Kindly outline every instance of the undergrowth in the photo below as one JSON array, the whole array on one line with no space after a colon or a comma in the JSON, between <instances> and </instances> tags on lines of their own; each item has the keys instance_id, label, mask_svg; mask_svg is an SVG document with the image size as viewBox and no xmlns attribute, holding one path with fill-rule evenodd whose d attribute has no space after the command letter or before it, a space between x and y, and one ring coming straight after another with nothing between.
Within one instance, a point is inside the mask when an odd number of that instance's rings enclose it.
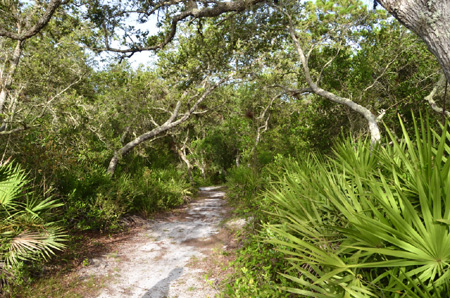
<instances>
[{"instance_id":1,"label":"undergrowth","mask_svg":"<svg viewBox=\"0 0 450 298\"><path fill-rule=\"evenodd\" d=\"M292 296L307 297L447 297L449 292L450 234L448 228L450 224L450 158L448 124L441 127L440 132L432 130L427 120L415 121L412 135L400 121L403 132L401 140L392 135L383 140L383 145L372 146L369 141L348 139L336 144L333 156L310 155L307 159L280 159L252 175L249 169L240 169L229 181L234 200L239 201L242 210L249 211L256 220L251 230L246 233L246 239L233 264L235 273L230 278L230 284L223 293L230 297L288 297Z\"/></svg>"},{"instance_id":2,"label":"undergrowth","mask_svg":"<svg viewBox=\"0 0 450 298\"><path fill-rule=\"evenodd\" d=\"M227 195L235 209L236 214L240 217L247 218L249 223L239 237L242 241L241 247L237 250L235 259L228 265L233 268L233 272L228 278L227 284L222 293L225 297L290 297L290 294L282 290L281 286L291 286L291 281L278 273L286 273L287 263L283 254L276 250L275 246L263 241L269 236L270 230L264 228L264 224L270 220L267 212L262 211L273 205L264 194L267 189L278 175L284 172L283 165L287 158L278 155L273 162L257 170L246 166L242 166L231 169L227 177Z\"/></svg>"}]
</instances>

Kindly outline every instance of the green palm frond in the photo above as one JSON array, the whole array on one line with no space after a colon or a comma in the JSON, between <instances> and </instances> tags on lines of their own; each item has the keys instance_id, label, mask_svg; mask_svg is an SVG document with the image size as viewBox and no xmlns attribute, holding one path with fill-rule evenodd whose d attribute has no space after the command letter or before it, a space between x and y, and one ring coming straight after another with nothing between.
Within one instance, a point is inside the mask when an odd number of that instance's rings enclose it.
<instances>
[{"instance_id":1,"label":"green palm frond","mask_svg":"<svg viewBox=\"0 0 450 298\"><path fill-rule=\"evenodd\" d=\"M18 165L14 166L12 162L8 164L0 167L0 206L3 212L13 209L17 206L16 198L17 199L27 182L26 176L24 172Z\"/></svg>"},{"instance_id":2,"label":"green palm frond","mask_svg":"<svg viewBox=\"0 0 450 298\"><path fill-rule=\"evenodd\" d=\"M371 148L369 142L359 141L355 143L348 140L335 147L335 157L328 160L314 157L302 164L287 165L286 175L268 195L279 206L276 215L281 219L281 224L269 227L273 232L269 242L279 247L290 261L293 273L286 276L300 285L297 289L287 289L291 292L314 297L361 297L377 296L396 297L438 297L447 291L450 278L450 168L449 124L442 126L439 134L429 128L427 121L414 119L414 134L410 137L402 121L403 137L401 142L389 132L388 145Z\"/></svg>"},{"instance_id":3,"label":"green palm frond","mask_svg":"<svg viewBox=\"0 0 450 298\"><path fill-rule=\"evenodd\" d=\"M20 166L10 163L7 165L0 166L0 254L1 274L7 276L6 272L20 262L25 261L32 261L40 258L45 259L49 258L55 251L63 249L67 236L54 220L52 220L51 211L62 205L50 197L46 198L42 198L27 192L26 185L28 181L26 175Z\"/></svg>"},{"instance_id":4,"label":"green palm frond","mask_svg":"<svg viewBox=\"0 0 450 298\"><path fill-rule=\"evenodd\" d=\"M64 248L63 242L65 239L65 235L61 229L48 229L45 231L38 232L34 231L23 231L18 235L11 239L9 251L6 254L6 260L8 264L14 264L21 260L32 260L39 256L45 259L51 256L57 250Z\"/></svg>"}]
</instances>

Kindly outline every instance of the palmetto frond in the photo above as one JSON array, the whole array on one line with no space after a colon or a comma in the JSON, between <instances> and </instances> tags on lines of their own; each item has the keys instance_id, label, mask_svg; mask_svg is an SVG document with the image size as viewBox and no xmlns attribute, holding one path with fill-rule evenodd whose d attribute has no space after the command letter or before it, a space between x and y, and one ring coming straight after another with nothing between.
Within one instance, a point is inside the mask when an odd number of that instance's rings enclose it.
<instances>
[{"instance_id":1,"label":"palmetto frond","mask_svg":"<svg viewBox=\"0 0 450 298\"><path fill-rule=\"evenodd\" d=\"M0 212L4 212L13 211L17 206L16 200L22 191L27 182L26 176L24 172L18 165L14 166L13 162L8 164L0 167Z\"/></svg>"},{"instance_id":2,"label":"palmetto frond","mask_svg":"<svg viewBox=\"0 0 450 298\"><path fill-rule=\"evenodd\" d=\"M64 241L65 236L60 229L53 229L41 232L23 231L18 235L11 239L9 250L6 255L6 260L8 264L12 264L16 263L20 260L27 260L34 259L37 255L46 258L53 254L55 250L60 250L65 246L61 243Z\"/></svg>"},{"instance_id":3,"label":"palmetto frond","mask_svg":"<svg viewBox=\"0 0 450 298\"><path fill-rule=\"evenodd\" d=\"M360 142L356 144L349 141L337 147L336 157L327 161L316 158L298 165L288 165L288 171L281 184L269 194L279 207L277 214L282 220L282 224L271 227L274 237L268 240L279 247L291 261L293 275L286 276L299 284L299 289L288 289L292 292L310 296L329 295L355 297L381 296L392 297L436 297L448 291L450 280L450 170L449 124L443 125L441 134L431 131L423 120L414 124L414 137L410 137L402 123L404 141L400 142L391 134L387 146L372 149L368 143ZM304 264L314 269L312 273L302 269Z\"/></svg>"},{"instance_id":4,"label":"palmetto frond","mask_svg":"<svg viewBox=\"0 0 450 298\"><path fill-rule=\"evenodd\" d=\"M27 178L23 170L17 165L10 163L0 167L0 254L1 274L5 275L6 271L15 266L21 261L29 261L39 258L45 259L49 257L57 250L61 250L64 246L64 242L67 236L64 232L49 216L52 209L62 205L52 198L40 198L27 193L26 188Z\"/></svg>"}]
</instances>

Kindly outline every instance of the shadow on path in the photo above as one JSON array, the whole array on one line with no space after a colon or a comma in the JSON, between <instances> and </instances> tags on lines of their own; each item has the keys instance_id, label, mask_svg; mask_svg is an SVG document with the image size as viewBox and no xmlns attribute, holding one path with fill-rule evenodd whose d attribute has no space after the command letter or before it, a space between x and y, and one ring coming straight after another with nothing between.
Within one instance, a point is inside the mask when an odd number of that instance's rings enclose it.
<instances>
[{"instance_id":1,"label":"shadow on path","mask_svg":"<svg viewBox=\"0 0 450 298\"><path fill-rule=\"evenodd\" d=\"M161 280L144 294L141 298L165 298L169 296L169 292L170 284L171 282L176 280L182 275L184 268L179 267L172 270L167 277Z\"/></svg>"}]
</instances>

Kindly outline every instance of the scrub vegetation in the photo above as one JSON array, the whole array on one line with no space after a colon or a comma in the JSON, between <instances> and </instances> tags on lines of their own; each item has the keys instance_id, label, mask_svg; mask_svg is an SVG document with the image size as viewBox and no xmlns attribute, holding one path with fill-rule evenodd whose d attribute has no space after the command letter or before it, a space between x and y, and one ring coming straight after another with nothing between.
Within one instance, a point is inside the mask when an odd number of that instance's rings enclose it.
<instances>
[{"instance_id":1,"label":"scrub vegetation","mask_svg":"<svg viewBox=\"0 0 450 298\"><path fill-rule=\"evenodd\" d=\"M227 185L227 197L238 215L247 219L247 227L239 234L239 245L226 272L231 272L221 289L223 297L447 297L450 290L450 200L450 143L447 96L449 72L445 35L450 8L446 1L403 1L379 0L367 7L363 2L351 0L281 1L126 1L0 1L0 217L0 294L6 297L29 295L26 290L46 281L54 283L62 273L72 270L87 260L81 248L94 239L126 230L127 219L137 216L148 218L188 202L200 185ZM424 12L422 22L399 2L407 2ZM139 65L131 60L141 52L153 53L152 59Z\"/></svg>"}]
</instances>

